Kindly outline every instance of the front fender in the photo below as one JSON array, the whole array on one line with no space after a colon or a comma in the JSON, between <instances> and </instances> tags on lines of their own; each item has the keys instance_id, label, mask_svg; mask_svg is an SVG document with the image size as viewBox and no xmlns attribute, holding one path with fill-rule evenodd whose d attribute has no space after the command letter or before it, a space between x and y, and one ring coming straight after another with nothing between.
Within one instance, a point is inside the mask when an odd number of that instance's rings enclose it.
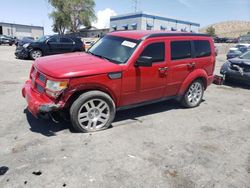
<instances>
[{"instance_id":1,"label":"front fender","mask_svg":"<svg viewBox=\"0 0 250 188\"><path fill-rule=\"evenodd\" d=\"M209 77L206 72L205 70L201 69L197 69L193 71L187 76L187 77L182 84L179 90L178 95L179 96L183 96L185 92L191 83L195 80L199 78L201 78L203 80L205 89L207 88L208 84L209 82L210 84Z\"/></svg>"},{"instance_id":2,"label":"front fender","mask_svg":"<svg viewBox=\"0 0 250 188\"><path fill-rule=\"evenodd\" d=\"M87 91L94 90L102 91L103 92L107 94L113 99L115 104L118 105L119 101L118 100L119 98L111 89L104 85L95 83L89 83L87 84L81 84L74 88L72 88L66 91L65 92L62 96L62 100L67 104L64 106L69 106L72 101L70 100L73 99L75 97L77 97L83 93Z\"/></svg>"}]
</instances>

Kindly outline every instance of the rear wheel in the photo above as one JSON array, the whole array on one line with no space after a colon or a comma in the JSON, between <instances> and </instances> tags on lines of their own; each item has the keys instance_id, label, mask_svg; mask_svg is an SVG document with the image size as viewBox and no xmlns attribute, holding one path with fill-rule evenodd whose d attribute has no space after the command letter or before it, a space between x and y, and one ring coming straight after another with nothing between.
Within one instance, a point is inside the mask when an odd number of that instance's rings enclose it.
<instances>
[{"instance_id":1,"label":"rear wheel","mask_svg":"<svg viewBox=\"0 0 250 188\"><path fill-rule=\"evenodd\" d=\"M79 97L72 105L70 109L70 116L73 128L77 131L80 132L93 132L103 130L108 128L111 124L114 119L115 115L115 105L111 97L105 93L98 91L91 91L83 94L79 96Z\"/></svg>"},{"instance_id":2,"label":"rear wheel","mask_svg":"<svg viewBox=\"0 0 250 188\"><path fill-rule=\"evenodd\" d=\"M197 107L201 102L203 97L204 91L204 86L203 82L199 79L192 82L192 83L187 90L184 95L182 99L182 104L186 107L190 108Z\"/></svg>"},{"instance_id":3,"label":"rear wheel","mask_svg":"<svg viewBox=\"0 0 250 188\"><path fill-rule=\"evenodd\" d=\"M40 50L32 50L30 53L30 55L31 59L35 60L36 59L42 57L42 51Z\"/></svg>"}]
</instances>

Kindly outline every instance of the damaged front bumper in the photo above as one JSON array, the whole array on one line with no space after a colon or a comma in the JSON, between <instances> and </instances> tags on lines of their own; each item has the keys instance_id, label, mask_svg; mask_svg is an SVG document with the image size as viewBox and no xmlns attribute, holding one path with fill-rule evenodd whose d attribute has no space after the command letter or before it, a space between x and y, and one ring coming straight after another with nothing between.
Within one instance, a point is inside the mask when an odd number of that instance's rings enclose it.
<instances>
[{"instance_id":1,"label":"damaged front bumper","mask_svg":"<svg viewBox=\"0 0 250 188\"><path fill-rule=\"evenodd\" d=\"M220 73L226 77L227 79L238 80L243 82L246 83L250 84L250 71L245 71L244 69L237 65L233 65L229 62L226 62L221 68Z\"/></svg>"},{"instance_id":2,"label":"damaged front bumper","mask_svg":"<svg viewBox=\"0 0 250 188\"><path fill-rule=\"evenodd\" d=\"M31 81L29 79L24 85L22 89L22 96L26 99L28 106L28 110L36 117L44 117L44 115L61 110L64 106L64 104L59 102L60 103L57 103L44 94L41 94L37 92L32 89Z\"/></svg>"}]
</instances>

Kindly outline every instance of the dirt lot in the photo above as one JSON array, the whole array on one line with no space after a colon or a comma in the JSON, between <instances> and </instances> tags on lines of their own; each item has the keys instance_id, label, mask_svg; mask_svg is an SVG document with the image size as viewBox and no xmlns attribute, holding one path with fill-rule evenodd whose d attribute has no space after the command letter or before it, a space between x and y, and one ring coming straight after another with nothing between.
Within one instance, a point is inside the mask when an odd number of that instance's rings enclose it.
<instances>
[{"instance_id":1,"label":"dirt lot","mask_svg":"<svg viewBox=\"0 0 250 188\"><path fill-rule=\"evenodd\" d=\"M26 103L21 94L21 89L24 82L28 77L32 61L14 59L14 47L0 46L0 157L0 166L6 166L10 168L5 175L0 176L0 188L30 187L34 188L45 187L68 187L72 188L87 187L105 187L109 188L126 187L155 187L186 188L201 187L208 188L212 187L223 188L245 188L250 187L250 87L233 85L227 86L219 86L213 85L206 91L203 103L196 109L184 109L174 101L151 105L118 113L116 120L112 128L101 132L89 134L78 134L70 132L67 123L55 124L49 121L36 120L26 111ZM220 66L225 60L225 55L218 55L217 68L217 73Z\"/></svg>"}]
</instances>

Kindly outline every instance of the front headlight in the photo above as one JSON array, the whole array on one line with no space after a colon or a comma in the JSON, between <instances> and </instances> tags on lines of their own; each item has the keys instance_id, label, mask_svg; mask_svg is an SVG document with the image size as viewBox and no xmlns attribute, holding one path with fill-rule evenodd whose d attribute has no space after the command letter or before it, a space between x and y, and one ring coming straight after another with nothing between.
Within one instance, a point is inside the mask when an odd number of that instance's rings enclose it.
<instances>
[{"instance_id":1,"label":"front headlight","mask_svg":"<svg viewBox=\"0 0 250 188\"><path fill-rule=\"evenodd\" d=\"M46 89L48 89L53 92L59 92L67 88L68 84L68 82L66 81L57 81L47 80L46 85Z\"/></svg>"},{"instance_id":2,"label":"front headlight","mask_svg":"<svg viewBox=\"0 0 250 188\"><path fill-rule=\"evenodd\" d=\"M27 43L22 46L25 48L27 48L30 44L31 43Z\"/></svg>"}]
</instances>

